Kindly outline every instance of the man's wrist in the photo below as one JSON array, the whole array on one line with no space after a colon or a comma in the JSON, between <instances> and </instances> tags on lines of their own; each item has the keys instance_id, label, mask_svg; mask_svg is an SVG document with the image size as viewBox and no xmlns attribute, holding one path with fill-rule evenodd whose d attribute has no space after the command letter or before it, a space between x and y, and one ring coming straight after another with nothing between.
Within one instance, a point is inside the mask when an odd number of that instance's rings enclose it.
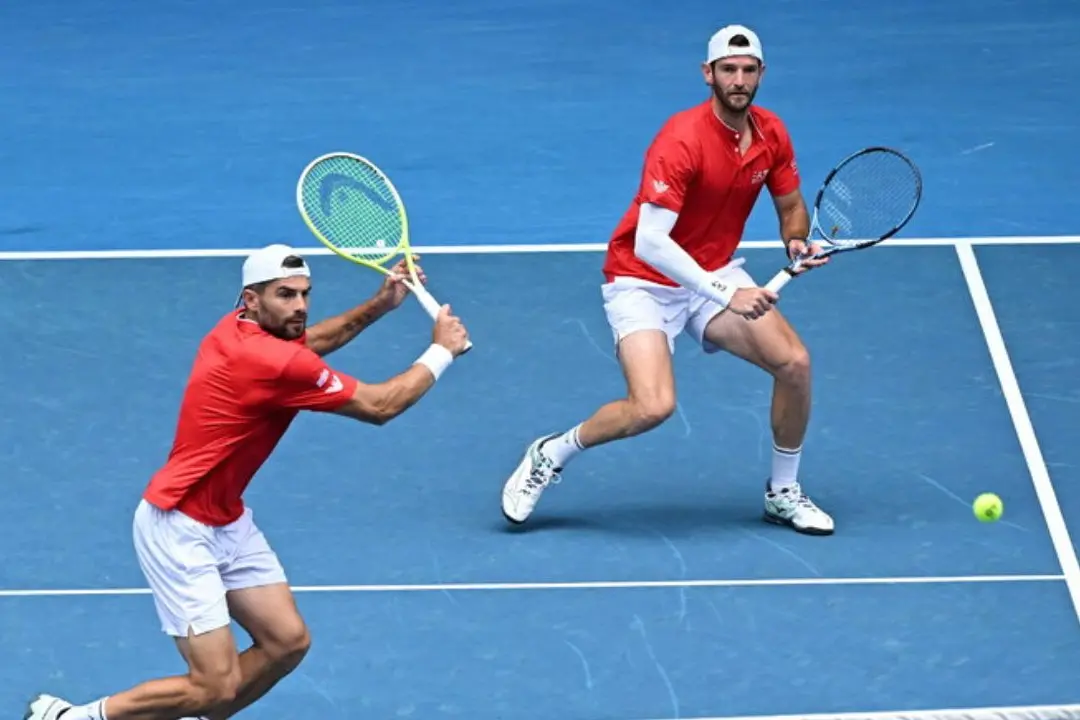
<instances>
[{"instance_id":1,"label":"man's wrist","mask_svg":"<svg viewBox=\"0 0 1080 720\"><path fill-rule=\"evenodd\" d=\"M427 367L437 381L454 360L453 354L449 349L438 343L432 343L418 358L414 363Z\"/></svg>"},{"instance_id":2,"label":"man's wrist","mask_svg":"<svg viewBox=\"0 0 1080 720\"><path fill-rule=\"evenodd\" d=\"M783 242L786 254L790 257L792 253L791 250L792 244L797 242L804 245L808 242L807 237L795 235L791 235L784 238L782 242Z\"/></svg>"},{"instance_id":3,"label":"man's wrist","mask_svg":"<svg viewBox=\"0 0 1080 720\"><path fill-rule=\"evenodd\" d=\"M386 314L394 309L394 300L391 294L380 291L373 295L366 304L369 309L375 314L376 318Z\"/></svg>"}]
</instances>

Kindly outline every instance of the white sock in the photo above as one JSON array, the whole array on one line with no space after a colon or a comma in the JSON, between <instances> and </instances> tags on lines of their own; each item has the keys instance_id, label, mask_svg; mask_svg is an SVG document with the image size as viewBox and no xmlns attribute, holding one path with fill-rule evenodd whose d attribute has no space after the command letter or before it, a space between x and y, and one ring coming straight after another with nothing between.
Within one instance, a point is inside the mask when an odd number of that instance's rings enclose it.
<instances>
[{"instance_id":1,"label":"white sock","mask_svg":"<svg viewBox=\"0 0 1080 720\"><path fill-rule=\"evenodd\" d=\"M101 699L85 705L71 707L60 715L60 720L107 720L105 712L105 703L107 698L101 698Z\"/></svg>"},{"instance_id":2,"label":"white sock","mask_svg":"<svg viewBox=\"0 0 1080 720\"><path fill-rule=\"evenodd\" d=\"M772 471L770 482L770 488L777 490L796 484L802 448L790 449L781 448L774 444L773 448Z\"/></svg>"},{"instance_id":3,"label":"white sock","mask_svg":"<svg viewBox=\"0 0 1080 720\"><path fill-rule=\"evenodd\" d=\"M584 449L579 440L578 434L580 423L566 432L543 442L540 447L541 452L549 458L557 468L562 468L577 454Z\"/></svg>"}]
</instances>

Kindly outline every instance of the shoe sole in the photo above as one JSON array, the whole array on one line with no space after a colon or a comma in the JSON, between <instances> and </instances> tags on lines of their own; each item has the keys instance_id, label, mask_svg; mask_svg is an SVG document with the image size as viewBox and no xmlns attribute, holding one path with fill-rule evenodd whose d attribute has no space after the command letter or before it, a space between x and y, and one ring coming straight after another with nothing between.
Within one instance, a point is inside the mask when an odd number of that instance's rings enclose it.
<instances>
[{"instance_id":1,"label":"shoe sole","mask_svg":"<svg viewBox=\"0 0 1080 720\"><path fill-rule=\"evenodd\" d=\"M783 526L790 528L801 534L816 536L826 536L834 534L835 529L823 529L810 527L806 528L800 528L796 526L789 520L767 513L763 513L764 520L772 524Z\"/></svg>"}]
</instances>

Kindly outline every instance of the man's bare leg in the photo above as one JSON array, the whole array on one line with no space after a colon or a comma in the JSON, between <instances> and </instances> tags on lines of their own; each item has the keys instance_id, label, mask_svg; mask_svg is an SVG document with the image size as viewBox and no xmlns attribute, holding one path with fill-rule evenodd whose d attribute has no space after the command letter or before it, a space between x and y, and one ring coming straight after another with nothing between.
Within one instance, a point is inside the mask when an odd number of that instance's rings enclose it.
<instances>
[{"instance_id":1,"label":"man's bare leg","mask_svg":"<svg viewBox=\"0 0 1080 720\"><path fill-rule=\"evenodd\" d=\"M300 664L310 647L310 635L297 607L292 592L286 583L234 590L227 592L230 614L252 638L253 645L239 655L241 680L234 699L226 705L208 714L209 720L226 720L257 701Z\"/></svg>"},{"instance_id":2,"label":"man's bare leg","mask_svg":"<svg viewBox=\"0 0 1080 720\"><path fill-rule=\"evenodd\" d=\"M673 414L676 404L676 393L670 346L666 334L658 330L641 330L628 335L619 341L618 356L627 385L627 397L606 404L582 423L561 434L538 439L529 447L524 458L503 488L503 514L514 523L521 523L527 519L546 486L556 480L567 463L582 450L644 433L660 425Z\"/></svg>"},{"instance_id":3,"label":"man's bare leg","mask_svg":"<svg viewBox=\"0 0 1080 720\"><path fill-rule=\"evenodd\" d=\"M812 503L802 492L798 479L798 472L811 412L811 369L809 352L797 334L779 310L774 309L759 319L749 320L730 312L719 313L709 321L704 331L705 341L761 368L773 377L773 388L770 419L773 439L772 471L766 496L766 520L789 525L807 534L831 534L834 528L832 519Z\"/></svg>"},{"instance_id":4,"label":"man's bare leg","mask_svg":"<svg viewBox=\"0 0 1080 720\"><path fill-rule=\"evenodd\" d=\"M802 446L808 426L811 409L811 374L809 353L797 334L778 309L774 309L758 320L747 320L733 313L726 312L712 318L705 330L705 339L720 348L763 369L773 377L774 387L772 399L771 420L774 443L781 448L797 449Z\"/></svg>"},{"instance_id":5,"label":"man's bare leg","mask_svg":"<svg viewBox=\"0 0 1080 720\"><path fill-rule=\"evenodd\" d=\"M198 635L191 634L176 641L189 665L188 674L149 681L86 705L67 707L67 703L49 702L31 705L30 720L148 720L172 720L206 715L233 702L241 683L241 669L231 628L227 626Z\"/></svg>"}]
</instances>

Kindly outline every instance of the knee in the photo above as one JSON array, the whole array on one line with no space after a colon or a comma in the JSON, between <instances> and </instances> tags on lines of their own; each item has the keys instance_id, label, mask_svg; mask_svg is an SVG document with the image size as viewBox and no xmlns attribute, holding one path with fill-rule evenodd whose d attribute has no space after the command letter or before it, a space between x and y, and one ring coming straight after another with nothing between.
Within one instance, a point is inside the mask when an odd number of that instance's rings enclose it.
<instances>
[{"instance_id":1,"label":"knee","mask_svg":"<svg viewBox=\"0 0 1080 720\"><path fill-rule=\"evenodd\" d=\"M811 359L808 349L799 341L792 344L783 361L776 368L774 375L788 384L802 386L809 386L811 377Z\"/></svg>"},{"instance_id":2,"label":"knee","mask_svg":"<svg viewBox=\"0 0 1080 720\"><path fill-rule=\"evenodd\" d=\"M303 620L298 619L286 627L278 628L273 637L260 643L275 664L288 667L294 667L300 663L307 654L311 646L311 635Z\"/></svg>"},{"instance_id":3,"label":"knee","mask_svg":"<svg viewBox=\"0 0 1080 720\"><path fill-rule=\"evenodd\" d=\"M631 404L633 409L631 433L634 434L650 430L662 424L674 413L676 406L674 391L664 391L656 394L651 394L645 397L633 398Z\"/></svg>"},{"instance_id":4,"label":"knee","mask_svg":"<svg viewBox=\"0 0 1080 720\"><path fill-rule=\"evenodd\" d=\"M299 664L302 659L306 656L311 646L311 638L310 633L306 625L301 624L295 633L291 634L285 644L285 658L294 664Z\"/></svg>"},{"instance_id":5,"label":"knee","mask_svg":"<svg viewBox=\"0 0 1080 720\"><path fill-rule=\"evenodd\" d=\"M235 663L230 670L222 673L194 675L192 679L195 696L193 706L200 708L202 712L210 712L227 706L234 702L239 692L242 679L239 663Z\"/></svg>"}]
</instances>

